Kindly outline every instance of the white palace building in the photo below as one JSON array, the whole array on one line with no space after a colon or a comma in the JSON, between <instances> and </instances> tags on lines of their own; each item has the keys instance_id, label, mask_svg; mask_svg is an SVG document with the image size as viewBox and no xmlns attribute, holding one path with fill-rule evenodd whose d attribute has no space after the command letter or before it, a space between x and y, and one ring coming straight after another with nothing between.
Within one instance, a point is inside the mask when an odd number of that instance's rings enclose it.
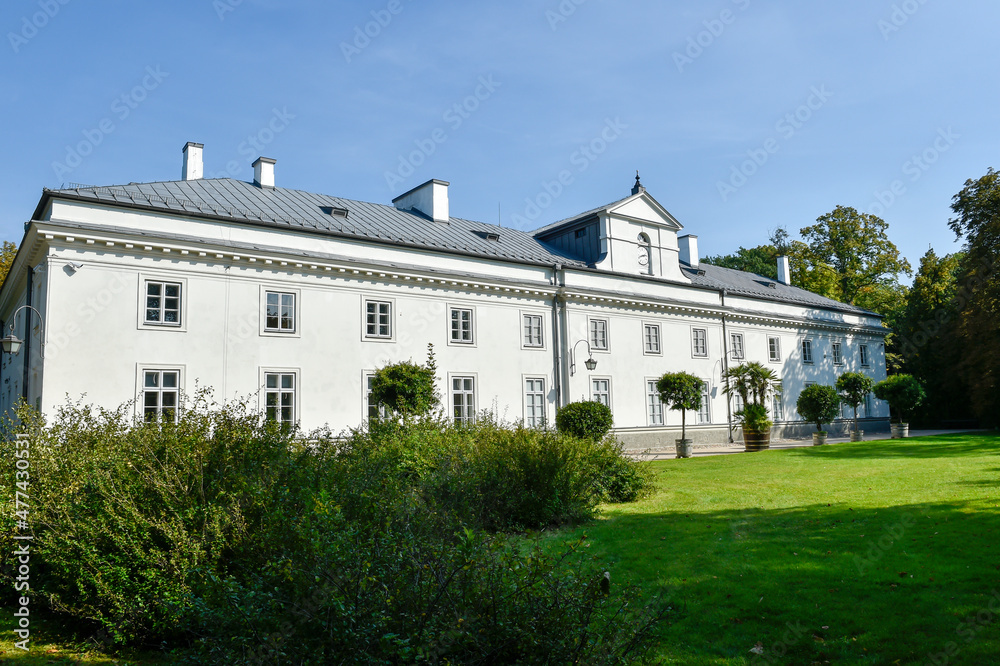
<instances>
[{"instance_id":1,"label":"white palace building","mask_svg":"<svg viewBox=\"0 0 1000 666\"><path fill-rule=\"evenodd\" d=\"M0 363L0 406L7 413L21 398L50 415L69 398L112 408L134 399L137 415L167 415L198 387L212 387L216 399L252 398L273 418L299 423L305 431L327 424L336 431L360 425L374 410L367 400L369 376L379 367L402 360L425 361L428 342L435 346L441 395L454 419L474 419L483 409L533 426L553 422L557 407L583 398L606 402L614 413L616 431L631 449L672 449L682 418L659 404L654 383L664 372L685 370L705 379L703 410L687 416L696 443L725 442L734 430L731 406L722 391L721 375L728 365L754 359L776 370L784 391L772 406L776 436L809 432L793 409L800 390L810 383L833 384L840 373L856 369L878 380L885 378L884 328L878 315L790 286L787 259L779 259L778 280L700 263L696 235L682 235L682 225L638 183L627 197L529 233L451 216L447 181L430 180L384 205L276 187L273 158L254 161L254 182L203 178L202 144L186 144L180 181L44 190L0 294L0 326L23 342L17 353L5 352ZM888 428L888 406L871 398L863 410L866 431Z\"/></svg>"}]
</instances>

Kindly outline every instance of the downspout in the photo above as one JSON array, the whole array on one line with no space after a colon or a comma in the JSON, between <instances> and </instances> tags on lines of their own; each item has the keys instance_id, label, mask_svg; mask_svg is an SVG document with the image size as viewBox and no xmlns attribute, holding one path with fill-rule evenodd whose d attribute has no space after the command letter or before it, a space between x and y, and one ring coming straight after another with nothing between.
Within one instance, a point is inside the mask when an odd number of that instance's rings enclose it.
<instances>
[{"instance_id":1,"label":"downspout","mask_svg":"<svg viewBox=\"0 0 1000 666\"><path fill-rule=\"evenodd\" d=\"M553 376L553 386L555 393L555 403L557 409L563 406L562 399L562 378L563 372L562 335L559 310L563 295L563 286L560 280L561 264L557 263L553 265L553 285L556 289L553 295L552 306L553 354L554 371Z\"/></svg>"},{"instance_id":2,"label":"downspout","mask_svg":"<svg viewBox=\"0 0 1000 666\"><path fill-rule=\"evenodd\" d=\"M721 304L723 311L721 314L723 333L723 348L724 352L723 359L723 371L727 388L729 387L728 372L728 356L729 352L728 347L728 338L725 309L725 299L727 291L724 289L720 291L721 299ZM728 440L730 444L734 443L731 404L731 396L728 391L724 393L726 399L728 434Z\"/></svg>"},{"instance_id":3,"label":"downspout","mask_svg":"<svg viewBox=\"0 0 1000 666\"><path fill-rule=\"evenodd\" d=\"M27 404L29 400L29 379L31 351L31 337L30 333L31 317L32 312L28 309L27 314L24 318L23 344L24 348L23 367L22 400ZM32 307L33 280L33 269L29 266L27 270L25 306Z\"/></svg>"}]
</instances>

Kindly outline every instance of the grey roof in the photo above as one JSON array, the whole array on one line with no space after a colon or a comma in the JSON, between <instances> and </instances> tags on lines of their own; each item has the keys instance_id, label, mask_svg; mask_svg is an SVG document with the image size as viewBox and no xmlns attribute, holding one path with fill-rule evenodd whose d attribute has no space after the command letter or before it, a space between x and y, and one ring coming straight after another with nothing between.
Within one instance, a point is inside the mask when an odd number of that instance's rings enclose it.
<instances>
[{"instance_id":1,"label":"grey roof","mask_svg":"<svg viewBox=\"0 0 1000 666\"><path fill-rule=\"evenodd\" d=\"M621 204L638 195L631 195L615 201L572 216L544 226L535 230L531 233L536 236L544 235L547 232L577 221L585 219L605 210Z\"/></svg>"},{"instance_id":2,"label":"grey roof","mask_svg":"<svg viewBox=\"0 0 1000 666\"><path fill-rule=\"evenodd\" d=\"M419 213L399 210L392 206L359 201L285 188L262 188L252 183L225 178L143 183L103 187L82 187L46 191L35 213L36 220L49 196L67 197L100 203L240 222L250 224L400 245L448 253L459 253L516 262L549 265L560 263L567 267L588 268L587 263L539 240L535 236L541 231L583 218L630 199L634 195L531 232L452 217L448 224L438 223ZM768 286L774 280L755 274L703 264L697 270L682 264L682 271L694 286L798 305L863 314L873 314L859 308L828 299L800 288L777 283L773 288ZM331 209L347 210L346 217L330 214ZM499 234L499 240L489 240L488 235Z\"/></svg>"},{"instance_id":3,"label":"grey roof","mask_svg":"<svg viewBox=\"0 0 1000 666\"><path fill-rule=\"evenodd\" d=\"M389 205L370 203L285 188L262 188L252 183L225 178L141 183L103 187L82 187L55 191L50 194L109 204L152 209L158 211L231 220L252 224L344 237L359 238L427 249L476 255L490 258L549 265L558 264L582 266L586 264L534 238L531 234L515 229L452 217L448 224L438 223L419 213L399 210ZM331 215L330 209L347 210L346 217ZM487 235L499 234L499 240L490 240Z\"/></svg>"},{"instance_id":4,"label":"grey roof","mask_svg":"<svg viewBox=\"0 0 1000 666\"><path fill-rule=\"evenodd\" d=\"M725 289L730 293L775 301L792 303L803 306L878 316L864 309L827 298L798 287L783 284L771 278L757 274L701 263L696 270L682 262L681 267L683 273L696 285L717 289Z\"/></svg>"}]
</instances>

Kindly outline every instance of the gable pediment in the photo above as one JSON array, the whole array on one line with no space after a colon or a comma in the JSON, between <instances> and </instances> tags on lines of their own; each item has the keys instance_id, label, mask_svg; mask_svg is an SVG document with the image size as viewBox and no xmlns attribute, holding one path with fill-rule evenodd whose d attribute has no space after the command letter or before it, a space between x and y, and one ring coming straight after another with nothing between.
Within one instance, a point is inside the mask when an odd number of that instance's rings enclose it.
<instances>
[{"instance_id":1,"label":"gable pediment","mask_svg":"<svg viewBox=\"0 0 1000 666\"><path fill-rule=\"evenodd\" d=\"M607 212L611 215L643 223L666 228L676 232L682 230L684 226L650 195L646 192L642 192L625 200L618 204L608 208Z\"/></svg>"}]
</instances>

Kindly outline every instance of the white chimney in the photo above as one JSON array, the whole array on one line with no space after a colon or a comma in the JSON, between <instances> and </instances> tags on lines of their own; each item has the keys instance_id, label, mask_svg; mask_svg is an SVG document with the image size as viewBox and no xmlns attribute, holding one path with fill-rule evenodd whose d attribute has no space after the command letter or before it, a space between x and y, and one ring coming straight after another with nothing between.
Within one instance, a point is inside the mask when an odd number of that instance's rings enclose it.
<instances>
[{"instance_id":1,"label":"white chimney","mask_svg":"<svg viewBox=\"0 0 1000 666\"><path fill-rule=\"evenodd\" d=\"M449 207L448 192L449 182L432 179L391 200L397 209L405 211L414 210L423 214L437 222L448 223L449 219Z\"/></svg>"},{"instance_id":2,"label":"white chimney","mask_svg":"<svg viewBox=\"0 0 1000 666\"><path fill-rule=\"evenodd\" d=\"M787 285L791 285L790 276L789 257L784 255L777 258L777 264L778 282Z\"/></svg>"},{"instance_id":3,"label":"white chimney","mask_svg":"<svg viewBox=\"0 0 1000 666\"><path fill-rule=\"evenodd\" d=\"M698 236L689 234L678 238L680 260L693 268L698 268L699 264L698 243Z\"/></svg>"},{"instance_id":4,"label":"white chimney","mask_svg":"<svg viewBox=\"0 0 1000 666\"><path fill-rule=\"evenodd\" d=\"M275 159L264 157L259 157L253 162L254 174L254 183L260 187L264 187L273 188L275 183L274 172L274 167L276 163Z\"/></svg>"},{"instance_id":5,"label":"white chimney","mask_svg":"<svg viewBox=\"0 0 1000 666\"><path fill-rule=\"evenodd\" d=\"M200 143L188 142L183 149L182 181L194 180L203 178L203 150L204 146Z\"/></svg>"}]
</instances>

